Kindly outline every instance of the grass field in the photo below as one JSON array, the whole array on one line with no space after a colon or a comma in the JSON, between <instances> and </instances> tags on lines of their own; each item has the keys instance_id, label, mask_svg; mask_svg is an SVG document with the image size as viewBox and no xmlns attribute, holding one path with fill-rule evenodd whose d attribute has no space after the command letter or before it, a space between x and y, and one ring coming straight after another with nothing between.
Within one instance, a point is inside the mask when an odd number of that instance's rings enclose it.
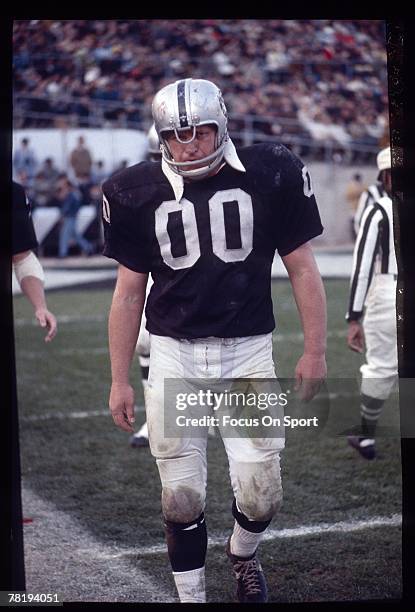
<instances>
[{"instance_id":1,"label":"grass field","mask_svg":"<svg viewBox=\"0 0 415 612\"><path fill-rule=\"evenodd\" d=\"M136 565L176 601L166 553L161 519L159 478L154 461L147 449L131 449L128 444L128 435L115 428L107 410L110 375L107 345L107 316L112 294L111 287L53 291L48 294L48 306L58 317L59 331L55 340L47 346L43 341L44 332L34 324L30 306L24 298L15 296L14 307L23 486L30 488L61 511L73 517L104 546L110 544L122 553L132 567ZM267 576L271 602L302 602L399 598L401 594L401 484L400 439L391 436L378 439L379 456L374 462L366 462L347 446L344 436L322 436L315 438L291 435L281 461L285 503L271 525L273 537L261 544L261 560ZM209 468L206 516L210 542L206 563L208 601L229 602L234 601L234 586L223 548L233 523L230 508L232 496L223 444L218 436L209 440L208 458ZM340 280L325 281L328 303L328 358L329 378L356 378L362 357L347 350L344 316L347 300L348 282ZM275 337L274 352L280 377L291 377L302 347L299 322L288 281L273 281L273 293L278 329ZM137 359L132 367L137 406L144 404ZM137 411L137 428L144 419L144 412Z\"/></svg>"}]
</instances>

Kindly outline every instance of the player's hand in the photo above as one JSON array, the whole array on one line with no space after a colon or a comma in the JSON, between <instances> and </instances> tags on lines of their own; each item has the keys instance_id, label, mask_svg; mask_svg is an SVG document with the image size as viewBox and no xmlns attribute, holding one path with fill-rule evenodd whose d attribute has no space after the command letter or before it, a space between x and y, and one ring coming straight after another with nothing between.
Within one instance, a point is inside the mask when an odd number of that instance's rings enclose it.
<instances>
[{"instance_id":1,"label":"player's hand","mask_svg":"<svg viewBox=\"0 0 415 612\"><path fill-rule=\"evenodd\" d=\"M35 311L35 316L39 323L42 328L47 328L48 332L45 338L45 342L50 342L55 336L57 332L57 321L54 315L50 311L45 308L40 308Z\"/></svg>"},{"instance_id":2,"label":"player's hand","mask_svg":"<svg viewBox=\"0 0 415 612\"><path fill-rule=\"evenodd\" d=\"M132 387L127 383L112 383L109 401L109 405L113 420L116 425L123 430L130 433L133 433L133 428L131 424L135 422L134 413L134 392Z\"/></svg>"},{"instance_id":3,"label":"player's hand","mask_svg":"<svg viewBox=\"0 0 415 612\"><path fill-rule=\"evenodd\" d=\"M324 355L313 355L303 354L296 366L295 373L296 382L294 388L295 391L299 393L299 397L302 401L309 402L318 393L327 375L327 367Z\"/></svg>"},{"instance_id":4,"label":"player's hand","mask_svg":"<svg viewBox=\"0 0 415 612\"><path fill-rule=\"evenodd\" d=\"M363 328L360 322L356 321L350 321L348 329L347 342L349 348L354 351L361 353L363 352L364 344L364 335Z\"/></svg>"}]
</instances>

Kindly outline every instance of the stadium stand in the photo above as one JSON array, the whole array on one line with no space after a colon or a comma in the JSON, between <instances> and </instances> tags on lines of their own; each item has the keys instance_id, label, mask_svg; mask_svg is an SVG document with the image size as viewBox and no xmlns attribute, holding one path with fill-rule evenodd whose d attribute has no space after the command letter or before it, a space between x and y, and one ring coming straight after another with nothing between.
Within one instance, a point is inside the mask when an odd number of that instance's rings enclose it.
<instances>
[{"instance_id":1,"label":"stadium stand","mask_svg":"<svg viewBox=\"0 0 415 612\"><path fill-rule=\"evenodd\" d=\"M155 91L169 82L188 75L214 80L223 91L232 118L230 130L237 145L278 138L302 157L322 160L341 159L350 163L373 162L377 150L386 143L388 131L388 105L384 22L375 20L291 20L219 19L156 20L17 20L14 24L14 127L126 127L146 130L150 124L150 104Z\"/></svg>"}]
</instances>

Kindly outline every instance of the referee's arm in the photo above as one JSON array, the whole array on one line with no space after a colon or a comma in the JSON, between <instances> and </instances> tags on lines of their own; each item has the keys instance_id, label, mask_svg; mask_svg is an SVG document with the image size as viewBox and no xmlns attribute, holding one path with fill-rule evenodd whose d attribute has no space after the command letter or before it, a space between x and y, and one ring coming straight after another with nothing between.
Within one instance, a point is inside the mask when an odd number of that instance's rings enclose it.
<instances>
[{"instance_id":1,"label":"referee's arm","mask_svg":"<svg viewBox=\"0 0 415 612\"><path fill-rule=\"evenodd\" d=\"M376 256L379 250L380 238L379 226L383 218L381 211L374 205L369 205L364 212L358 235L356 241L353 256L353 263L350 287L350 291L348 311L346 315L346 319L349 324L348 337L347 341L350 349L361 353L363 350L363 344L364 338L363 331L360 321L363 315L364 304L373 274L374 265Z\"/></svg>"}]
</instances>

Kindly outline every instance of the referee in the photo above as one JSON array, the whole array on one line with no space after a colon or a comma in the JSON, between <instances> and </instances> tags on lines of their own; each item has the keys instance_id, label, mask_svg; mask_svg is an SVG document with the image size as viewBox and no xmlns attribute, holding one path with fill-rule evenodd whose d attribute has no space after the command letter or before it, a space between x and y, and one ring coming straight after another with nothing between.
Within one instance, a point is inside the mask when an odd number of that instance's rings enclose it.
<instances>
[{"instance_id":1,"label":"referee","mask_svg":"<svg viewBox=\"0 0 415 612\"><path fill-rule=\"evenodd\" d=\"M380 199L380 198L388 195L381 180L378 177L375 183L371 185L361 193L355 213L353 219L353 227L356 238L357 237L362 219L365 211L367 207Z\"/></svg>"},{"instance_id":2,"label":"referee","mask_svg":"<svg viewBox=\"0 0 415 612\"><path fill-rule=\"evenodd\" d=\"M347 342L350 349L362 353L365 341L366 347L366 362L360 369L362 375L361 390L361 436L350 436L347 442L367 460L375 459L375 430L384 402L388 398L397 379L398 371L396 317L396 295L397 265L394 245L392 201L391 196L391 155L390 146L378 152L377 163L379 171L378 180L385 195L369 201L363 213L354 250L348 312L346 318L349 324Z\"/></svg>"},{"instance_id":3,"label":"referee","mask_svg":"<svg viewBox=\"0 0 415 612\"><path fill-rule=\"evenodd\" d=\"M29 201L22 186L13 181L12 233L12 261L15 274L22 291L32 304L35 312L35 316L41 327L47 328L47 334L44 342L50 342L57 333L57 322L55 317L47 308L44 290L44 274L42 266L33 251L38 245L31 216Z\"/></svg>"}]
</instances>

